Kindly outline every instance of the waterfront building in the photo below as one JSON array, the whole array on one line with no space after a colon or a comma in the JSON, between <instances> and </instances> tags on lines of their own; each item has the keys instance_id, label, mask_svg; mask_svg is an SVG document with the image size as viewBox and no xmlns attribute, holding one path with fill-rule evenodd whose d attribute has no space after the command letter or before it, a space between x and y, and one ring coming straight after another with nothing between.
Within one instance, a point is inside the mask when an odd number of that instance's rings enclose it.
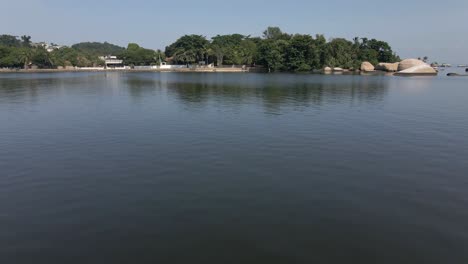
<instances>
[{"instance_id":1,"label":"waterfront building","mask_svg":"<svg viewBox=\"0 0 468 264\"><path fill-rule=\"evenodd\" d=\"M117 58L117 56L113 56L109 55L108 56L104 56L98 57L105 62L105 68L112 68L110 69L116 68L120 68L124 67L123 62L123 60Z\"/></svg>"}]
</instances>

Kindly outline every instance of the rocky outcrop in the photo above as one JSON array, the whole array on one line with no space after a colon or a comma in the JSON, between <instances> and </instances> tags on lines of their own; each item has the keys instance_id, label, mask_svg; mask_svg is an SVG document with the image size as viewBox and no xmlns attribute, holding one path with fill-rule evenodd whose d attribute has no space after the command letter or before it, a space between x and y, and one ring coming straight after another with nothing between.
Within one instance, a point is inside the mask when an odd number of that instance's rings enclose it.
<instances>
[{"instance_id":1,"label":"rocky outcrop","mask_svg":"<svg viewBox=\"0 0 468 264\"><path fill-rule=\"evenodd\" d=\"M389 72L396 72L398 71L399 63L380 63L374 68L377 70Z\"/></svg>"},{"instance_id":2,"label":"rocky outcrop","mask_svg":"<svg viewBox=\"0 0 468 264\"><path fill-rule=\"evenodd\" d=\"M401 61L398 66L398 71L395 75L437 75L437 71L432 67L428 64L420 60L416 59L406 59L402 61Z\"/></svg>"},{"instance_id":3,"label":"rocky outcrop","mask_svg":"<svg viewBox=\"0 0 468 264\"><path fill-rule=\"evenodd\" d=\"M333 71L341 72L345 70L344 69L339 67L335 67L334 69L333 67Z\"/></svg>"},{"instance_id":4,"label":"rocky outcrop","mask_svg":"<svg viewBox=\"0 0 468 264\"><path fill-rule=\"evenodd\" d=\"M437 75L437 71L430 66L430 65L424 63L420 65L419 65L400 71L395 74L397 75Z\"/></svg>"},{"instance_id":5,"label":"rocky outcrop","mask_svg":"<svg viewBox=\"0 0 468 264\"><path fill-rule=\"evenodd\" d=\"M332 68L330 67L326 67L322 70L325 72L331 72L332 70Z\"/></svg>"},{"instance_id":6,"label":"rocky outcrop","mask_svg":"<svg viewBox=\"0 0 468 264\"><path fill-rule=\"evenodd\" d=\"M366 72L371 72L375 70L375 67L369 62L366 61L361 64L360 70Z\"/></svg>"},{"instance_id":7,"label":"rocky outcrop","mask_svg":"<svg viewBox=\"0 0 468 264\"><path fill-rule=\"evenodd\" d=\"M426 65L431 67L422 61L417 59L406 59L402 61L401 61L398 66L398 71L404 71L413 67L422 65Z\"/></svg>"}]
</instances>

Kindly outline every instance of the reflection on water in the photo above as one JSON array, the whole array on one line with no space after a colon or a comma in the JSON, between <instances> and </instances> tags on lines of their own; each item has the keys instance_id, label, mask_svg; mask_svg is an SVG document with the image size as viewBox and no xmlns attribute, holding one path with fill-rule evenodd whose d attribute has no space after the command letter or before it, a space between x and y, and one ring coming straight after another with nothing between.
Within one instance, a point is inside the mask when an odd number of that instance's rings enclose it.
<instances>
[{"instance_id":1,"label":"reflection on water","mask_svg":"<svg viewBox=\"0 0 468 264\"><path fill-rule=\"evenodd\" d=\"M362 78L358 76L331 76L327 78L323 76L318 76L296 75L285 74L271 75L266 78L262 75L226 75L222 76L207 74L200 79L198 75L192 74L179 75L171 73L149 74L132 74L107 73L102 75L94 74L79 76L67 76L56 79L52 74L46 77L39 75L17 79L18 75L1 79L0 100L12 100L24 97L33 99L38 96L37 92L40 88L41 96L46 97L59 92L70 93L70 87L87 91L92 88L97 92L104 89L116 91L125 89L134 98L152 95L156 92L164 92L188 105L199 107L214 101L229 104L262 103L267 111L273 113L281 111L281 106L306 107L315 104L319 105L326 101L330 103L338 103L345 101L352 103L379 103L383 98L390 82L383 77L376 77Z\"/></svg>"},{"instance_id":2,"label":"reflection on water","mask_svg":"<svg viewBox=\"0 0 468 264\"><path fill-rule=\"evenodd\" d=\"M296 109L322 104L324 100L328 103L340 103L345 100L351 103L377 103L383 100L389 81L383 77L371 78L366 79L359 76L331 76L332 79L328 80L322 76L315 76L311 79L306 75L295 75L285 74L271 75L266 78L262 75L216 75L208 74L199 79L199 75L189 74L185 76L167 74L166 76L156 75L130 75L123 79L128 87L129 93L133 96L143 96L147 93L152 94L155 90L163 91L181 101L187 106L198 108L213 102L223 104L238 105L256 103L260 103L265 106L265 111L269 113L281 113L281 106L288 106Z\"/></svg>"},{"instance_id":3,"label":"reflection on water","mask_svg":"<svg viewBox=\"0 0 468 264\"><path fill-rule=\"evenodd\" d=\"M0 263L347 263L466 263L468 239L468 180L466 176L468 151L468 92L464 79L440 77L399 78L390 76L264 74L122 73L0 74Z\"/></svg>"}]
</instances>

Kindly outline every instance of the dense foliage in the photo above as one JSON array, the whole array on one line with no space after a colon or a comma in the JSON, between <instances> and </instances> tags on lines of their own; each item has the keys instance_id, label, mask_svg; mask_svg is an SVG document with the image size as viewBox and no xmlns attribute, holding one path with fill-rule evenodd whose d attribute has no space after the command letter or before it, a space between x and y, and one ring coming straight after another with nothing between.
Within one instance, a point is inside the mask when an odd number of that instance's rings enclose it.
<instances>
[{"instance_id":1,"label":"dense foliage","mask_svg":"<svg viewBox=\"0 0 468 264\"><path fill-rule=\"evenodd\" d=\"M188 64L207 60L208 52L209 42L204 36L196 35L185 35L179 39L174 43L167 47L165 51L166 56L170 57L174 62Z\"/></svg>"},{"instance_id":2,"label":"dense foliage","mask_svg":"<svg viewBox=\"0 0 468 264\"><path fill-rule=\"evenodd\" d=\"M322 34L314 36L303 34L286 34L276 27L269 27L263 34L262 38L255 38L238 34L226 35L217 35L209 41L204 37L199 35L185 35L166 48L166 55L172 58L174 62L183 64L203 62L214 63L218 66L236 64L251 65L255 64L265 66L271 71L309 71L326 67L340 67L349 69L353 68L357 69L363 61L369 61L374 64L381 62L394 62L399 60L387 42L374 39L356 38L352 41L341 38L335 38L328 41Z\"/></svg>"},{"instance_id":3,"label":"dense foliage","mask_svg":"<svg viewBox=\"0 0 468 264\"><path fill-rule=\"evenodd\" d=\"M31 37L27 36L18 37L7 35L0 35L0 68L27 68L31 66L35 66L39 68L53 68L71 66L86 67L102 65L104 63L98 57L117 50L117 46L106 43L84 43L73 45L77 47L64 47L59 49L55 49L50 52L40 45L32 45L31 41ZM118 47L118 50L123 50L123 48Z\"/></svg>"},{"instance_id":4,"label":"dense foliage","mask_svg":"<svg viewBox=\"0 0 468 264\"><path fill-rule=\"evenodd\" d=\"M137 44L133 43L129 43L127 49L122 52L120 56L124 61L124 65L137 66L152 65L159 64L160 60L164 59L164 54L160 51L155 51L150 49L146 49L141 47Z\"/></svg>"},{"instance_id":5,"label":"dense foliage","mask_svg":"<svg viewBox=\"0 0 468 264\"><path fill-rule=\"evenodd\" d=\"M71 48L78 51L82 52L86 54L97 56L112 55L120 55L125 49L125 48L112 44L106 42L102 43L96 42L82 42L84 43L80 43L72 45Z\"/></svg>"},{"instance_id":6,"label":"dense foliage","mask_svg":"<svg viewBox=\"0 0 468 264\"><path fill-rule=\"evenodd\" d=\"M323 35L316 35L315 38L309 35L304 35L300 34L290 35L282 33L280 29L276 28L270 28L264 33L264 37L259 47L259 63L265 66L272 71L308 71L314 69L320 69L324 67L340 67L350 69L352 68L357 69L363 61L369 61L374 64L381 62L394 62L399 60L387 43L383 41L355 38L354 42L341 38L331 39L328 43Z\"/></svg>"},{"instance_id":7,"label":"dense foliage","mask_svg":"<svg viewBox=\"0 0 468 264\"><path fill-rule=\"evenodd\" d=\"M55 50L50 53L50 57L52 58L53 66L60 66L64 67L71 66L83 67L102 66L104 62L98 58L98 56L87 53L73 48L67 47Z\"/></svg>"},{"instance_id":8,"label":"dense foliage","mask_svg":"<svg viewBox=\"0 0 468 264\"><path fill-rule=\"evenodd\" d=\"M6 35L0 35L0 67L17 68L24 67L25 69L28 65L33 63L42 67L46 68L52 66L51 58L48 53L43 47L35 48L31 46L30 36L22 36L20 39L14 36Z\"/></svg>"},{"instance_id":9,"label":"dense foliage","mask_svg":"<svg viewBox=\"0 0 468 264\"><path fill-rule=\"evenodd\" d=\"M164 52L144 48L132 42L125 48L108 43L88 42L76 44L70 47L65 47L48 52L42 46L32 45L30 36L17 37L8 35L0 35L0 67L28 67L28 65L35 65L41 68L52 68L60 66L93 66L102 65L103 61L99 59L100 56L113 55L123 59L125 65L150 65L159 64L162 59L177 64L185 64L212 63L217 66L230 65L257 65L266 67L270 71L309 71L326 67L338 67L350 69L357 69L363 61L368 61L375 65L380 62L394 62L399 60L388 43L380 40L356 37L352 40L340 38L334 38L327 40L324 35L290 34L282 32L279 27L270 27L263 32L262 37L245 36L240 34L216 35L209 40L201 35L187 35L183 36L167 47Z\"/></svg>"},{"instance_id":10,"label":"dense foliage","mask_svg":"<svg viewBox=\"0 0 468 264\"><path fill-rule=\"evenodd\" d=\"M23 43L17 37L9 35L0 35L0 46L7 47L20 47Z\"/></svg>"},{"instance_id":11,"label":"dense foliage","mask_svg":"<svg viewBox=\"0 0 468 264\"><path fill-rule=\"evenodd\" d=\"M257 47L255 41L248 36L237 34L233 34L231 35L218 35L212 38L212 40L209 46L208 52L212 57L216 59L216 65L220 66L224 64L234 64L238 65L243 64L252 64L254 60L257 53Z\"/></svg>"}]
</instances>

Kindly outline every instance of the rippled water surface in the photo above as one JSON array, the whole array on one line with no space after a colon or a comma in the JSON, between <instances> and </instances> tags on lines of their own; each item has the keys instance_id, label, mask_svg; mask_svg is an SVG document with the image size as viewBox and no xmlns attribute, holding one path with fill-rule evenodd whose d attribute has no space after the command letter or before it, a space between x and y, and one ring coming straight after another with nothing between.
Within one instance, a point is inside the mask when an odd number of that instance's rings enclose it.
<instances>
[{"instance_id":1,"label":"rippled water surface","mask_svg":"<svg viewBox=\"0 0 468 264\"><path fill-rule=\"evenodd\" d=\"M355 263L468 263L468 79L443 77L339 76L275 74L81 73L54 74L0 74L0 263Z\"/></svg>"}]
</instances>

